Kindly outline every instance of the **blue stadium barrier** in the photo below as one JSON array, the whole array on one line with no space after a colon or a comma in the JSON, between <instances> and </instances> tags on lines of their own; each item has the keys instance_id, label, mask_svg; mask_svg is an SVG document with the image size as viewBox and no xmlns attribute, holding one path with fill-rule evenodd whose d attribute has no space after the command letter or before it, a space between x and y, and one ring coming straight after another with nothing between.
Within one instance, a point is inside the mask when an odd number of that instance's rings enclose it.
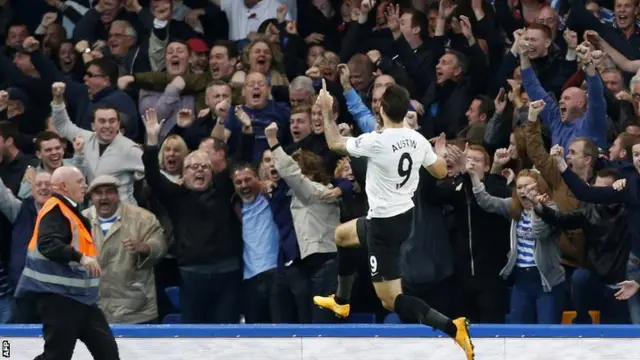
<instances>
[{"instance_id":1,"label":"blue stadium barrier","mask_svg":"<svg viewBox=\"0 0 640 360\"><path fill-rule=\"evenodd\" d=\"M179 287L168 287L164 289L165 293L168 297L172 305L177 312L180 312L180 302Z\"/></svg>"},{"instance_id":2,"label":"blue stadium barrier","mask_svg":"<svg viewBox=\"0 0 640 360\"><path fill-rule=\"evenodd\" d=\"M446 337L442 333L435 331L428 327L419 325L383 325L351 324L329 325L302 325L266 324L264 325L112 325L113 333L119 337L142 338L167 338L171 337L196 338L221 337L226 338L271 338L308 337L329 337L338 338L377 337L402 338ZM634 325L475 325L470 329L472 337L481 338L640 338L640 326ZM0 337L8 338L15 337L39 337L43 334L40 325L1 325L0 330Z\"/></svg>"},{"instance_id":3,"label":"blue stadium barrier","mask_svg":"<svg viewBox=\"0 0 640 360\"><path fill-rule=\"evenodd\" d=\"M376 315L372 313L351 313L347 320L349 324L375 324L376 322Z\"/></svg>"}]
</instances>

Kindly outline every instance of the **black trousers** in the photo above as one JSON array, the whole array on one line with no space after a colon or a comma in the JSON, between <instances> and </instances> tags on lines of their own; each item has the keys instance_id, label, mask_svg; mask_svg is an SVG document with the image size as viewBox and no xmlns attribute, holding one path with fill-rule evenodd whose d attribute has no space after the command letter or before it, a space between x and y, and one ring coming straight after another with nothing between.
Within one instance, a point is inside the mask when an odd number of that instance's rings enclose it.
<instances>
[{"instance_id":1,"label":"black trousers","mask_svg":"<svg viewBox=\"0 0 640 360\"><path fill-rule=\"evenodd\" d=\"M102 311L95 305L90 306L57 294L44 294L37 298L37 308L43 322L44 352L34 360L71 360L78 339L86 345L94 360L119 360L118 348L114 336Z\"/></svg>"}]
</instances>

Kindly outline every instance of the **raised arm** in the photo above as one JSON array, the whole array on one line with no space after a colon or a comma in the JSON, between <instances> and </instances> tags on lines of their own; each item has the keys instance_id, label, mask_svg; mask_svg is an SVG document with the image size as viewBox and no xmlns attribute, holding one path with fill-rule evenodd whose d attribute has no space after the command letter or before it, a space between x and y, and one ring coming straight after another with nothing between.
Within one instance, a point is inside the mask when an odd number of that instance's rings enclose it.
<instances>
[{"instance_id":1,"label":"raised arm","mask_svg":"<svg viewBox=\"0 0 640 360\"><path fill-rule=\"evenodd\" d=\"M340 133L337 125L331 117L333 102L333 98L326 89L326 82L323 78L322 83L322 88L316 101L316 103L321 109L324 122L324 133L329 149L337 153L348 155L347 146L347 140L352 138L343 137ZM367 156L363 154L364 155L351 154L357 156Z\"/></svg>"},{"instance_id":2,"label":"raised arm","mask_svg":"<svg viewBox=\"0 0 640 360\"><path fill-rule=\"evenodd\" d=\"M52 97L53 97L51 105L52 111L52 121L54 126L60 134L60 135L68 140L72 141L75 137L80 136L86 139L92 135L92 131L85 130L75 125L71 120L68 115L64 101L64 95L66 84L61 82L57 82L52 85Z\"/></svg>"},{"instance_id":3,"label":"raised arm","mask_svg":"<svg viewBox=\"0 0 640 360\"><path fill-rule=\"evenodd\" d=\"M16 219L22 205L22 201L15 196L5 185L1 178L0 181L0 211L6 216L9 221L13 223Z\"/></svg>"}]
</instances>

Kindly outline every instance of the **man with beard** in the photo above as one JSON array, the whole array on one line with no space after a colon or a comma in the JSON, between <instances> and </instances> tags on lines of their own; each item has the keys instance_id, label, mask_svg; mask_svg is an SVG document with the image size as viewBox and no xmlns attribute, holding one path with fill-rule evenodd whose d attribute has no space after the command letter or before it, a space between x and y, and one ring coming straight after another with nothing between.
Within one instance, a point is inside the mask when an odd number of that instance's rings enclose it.
<instances>
[{"instance_id":1,"label":"man with beard","mask_svg":"<svg viewBox=\"0 0 640 360\"><path fill-rule=\"evenodd\" d=\"M100 297L98 304L109 323L121 323L132 324L153 323L157 321L158 313L153 265L163 257L168 247L162 229L156 217L148 211L137 206L120 202L118 191L118 179L109 175L103 175L96 178L91 184L88 190L93 206L83 211L83 215L90 221L92 236L96 245L100 250L98 261L103 272L99 291Z\"/></svg>"}]
</instances>

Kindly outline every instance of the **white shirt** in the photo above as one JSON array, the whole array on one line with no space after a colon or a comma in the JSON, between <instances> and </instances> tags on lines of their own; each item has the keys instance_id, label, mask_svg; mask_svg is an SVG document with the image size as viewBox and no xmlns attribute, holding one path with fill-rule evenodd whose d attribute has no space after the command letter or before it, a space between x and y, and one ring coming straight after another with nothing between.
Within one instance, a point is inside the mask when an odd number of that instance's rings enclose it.
<instances>
[{"instance_id":1,"label":"white shirt","mask_svg":"<svg viewBox=\"0 0 640 360\"><path fill-rule=\"evenodd\" d=\"M346 150L351 156L368 158L368 165L366 173L366 192L370 209L367 218L388 218L404 213L415 206L412 199L419 183L419 174L420 166L429 166L436 162L437 157L431 145L422 135L415 131L407 128L388 128L380 133L375 132L363 134L356 138L348 138L346 145Z\"/></svg>"},{"instance_id":2,"label":"white shirt","mask_svg":"<svg viewBox=\"0 0 640 360\"><path fill-rule=\"evenodd\" d=\"M222 0L219 7L225 12L229 23L229 39L235 41L245 39L250 32L257 32L261 23L268 19L277 18L277 11L281 3L277 0L263 0L250 9L246 7L243 0ZM290 14L291 8L286 16L286 20L291 20Z\"/></svg>"}]
</instances>

